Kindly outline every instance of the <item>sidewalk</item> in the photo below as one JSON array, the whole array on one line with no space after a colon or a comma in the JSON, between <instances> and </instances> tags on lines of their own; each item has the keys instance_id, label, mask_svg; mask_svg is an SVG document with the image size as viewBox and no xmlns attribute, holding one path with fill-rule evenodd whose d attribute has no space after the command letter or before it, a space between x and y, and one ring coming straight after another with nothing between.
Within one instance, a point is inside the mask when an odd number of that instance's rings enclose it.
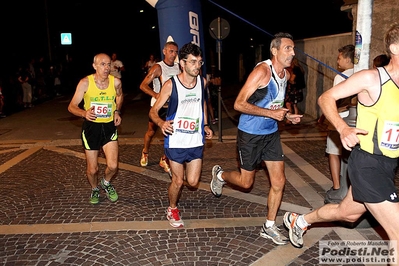
<instances>
[{"instance_id":1,"label":"sidewalk","mask_svg":"<svg viewBox=\"0 0 399 266\"><path fill-rule=\"evenodd\" d=\"M254 187L249 191L239 191L226 185L220 198L214 197L209 189L212 165L219 164L226 170L237 170L235 143L236 129L227 114L223 115L223 141L218 141L218 128L214 127L215 137L206 144L200 185L196 188L185 187L178 205L186 226L180 229L171 228L164 214L168 205L167 190L170 180L168 175L157 164L163 152L162 137L156 136L150 149L149 165L144 168L139 165L143 137L148 119L145 115L146 104L128 99L123 115L123 126L120 141L120 169L113 183L120 197L116 203L109 202L102 191L100 204L94 207L88 203L89 189L85 175L85 160L79 137L81 121L70 116L66 111L67 99L59 99L18 114L2 119L0 126L0 179L2 184L0 191L3 198L0 214L0 265L217 265L319 265L318 243L320 239L327 240L380 239L385 237L379 228L363 228L349 229L337 224L330 224L313 228L306 233L304 249L297 249L290 245L278 246L259 236L260 227L265 220L269 183L266 171L257 171ZM331 186L324 149L326 131L305 115L302 125L285 126L281 128L283 146L286 157L286 168L287 182L277 221L280 226L285 211L305 212L323 205L325 191ZM101 159L100 172L104 171L105 160Z\"/></svg>"}]
</instances>

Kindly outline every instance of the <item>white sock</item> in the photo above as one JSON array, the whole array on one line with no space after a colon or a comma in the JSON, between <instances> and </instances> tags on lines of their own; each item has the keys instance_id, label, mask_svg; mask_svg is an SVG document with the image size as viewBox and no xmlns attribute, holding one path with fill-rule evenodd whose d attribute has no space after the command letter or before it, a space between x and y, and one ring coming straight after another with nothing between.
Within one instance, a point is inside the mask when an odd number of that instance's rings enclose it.
<instances>
[{"instance_id":1,"label":"white sock","mask_svg":"<svg viewBox=\"0 0 399 266\"><path fill-rule=\"evenodd\" d=\"M301 228L306 228L311 225L309 224L308 224L304 218L304 215L300 215L297 219L297 225Z\"/></svg>"},{"instance_id":2,"label":"white sock","mask_svg":"<svg viewBox=\"0 0 399 266\"><path fill-rule=\"evenodd\" d=\"M103 180L104 185L109 185L109 181L108 181L104 179Z\"/></svg>"},{"instance_id":3,"label":"white sock","mask_svg":"<svg viewBox=\"0 0 399 266\"><path fill-rule=\"evenodd\" d=\"M218 180L224 182L223 177L222 179L222 175L223 171L220 171L217 175Z\"/></svg>"},{"instance_id":4,"label":"white sock","mask_svg":"<svg viewBox=\"0 0 399 266\"><path fill-rule=\"evenodd\" d=\"M266 220L266 224L265 222L266 228L272 227L275 223L275 221Z\"/></svg>"}]
</instances>

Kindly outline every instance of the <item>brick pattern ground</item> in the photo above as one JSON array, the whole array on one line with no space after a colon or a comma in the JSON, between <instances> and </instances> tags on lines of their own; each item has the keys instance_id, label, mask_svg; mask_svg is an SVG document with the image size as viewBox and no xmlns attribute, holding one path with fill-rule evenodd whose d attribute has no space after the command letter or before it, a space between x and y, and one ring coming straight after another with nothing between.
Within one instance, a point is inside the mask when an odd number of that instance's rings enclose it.
<instances>
[{"instance_id":1,"label":"brick pattern ground","mask_svg":"<svg viewBox=\"0 0 399 266\"><path fill-rule=\"evenodd\" d=\"M272 242L259 237L260 226L167 230L136 230L50 234L24 234L0 235L0 264L8 266L15 265L163 265L200 266L249 265L277 247ZM44 149L42 149L0 175L1 184L0 192L3 196L0 218L1 225L105 222L114 221L166 221L165 212L168 205L167 194L168 183L137 173L121 169L116 177L112 182L121 198L115 203L109 202L102 191L100 204L94 207L87 202L90 192L85 175L85 160ZM265 217L267 208L263 205L237 199L223 195L216 199L209 191L184 189L179 206L184 219L200 219L246 217ZM235 143L221 143L213 142L205 149L203 170L201 181L208 184L211 178L211 168L216 162L228 170L236 170ZM310 141L285 141L284 143L328 177L327 160L324 153L325 140ZM120 145L120 162L139 166L139 162L142 145ZM288 265L318 265L318 245L317 243ZM257 173L255 186L247 193L267 197L269 188L267 173L260 169ZM283 201L307 207L311 207L292 185L287 183ZM163 152L162 145L151 145L149 169L163 174L158 162ZM303 178L311 182L310 178L289 160L286 162ZM5 162L21 152L2 153L0 162ZM371 229L359 230L368 239L376 238ZM83 152L82 147L78 145L62 147L75 152ZM333 231L322 239L340 239ZM104 172L104 166L100 164L100 171ZM316 183L315 190L321 190ZM283 234L287 235L287 230L282 230ZM283 210L277 215L283 215Z\"/></svg>"}]
</instances>

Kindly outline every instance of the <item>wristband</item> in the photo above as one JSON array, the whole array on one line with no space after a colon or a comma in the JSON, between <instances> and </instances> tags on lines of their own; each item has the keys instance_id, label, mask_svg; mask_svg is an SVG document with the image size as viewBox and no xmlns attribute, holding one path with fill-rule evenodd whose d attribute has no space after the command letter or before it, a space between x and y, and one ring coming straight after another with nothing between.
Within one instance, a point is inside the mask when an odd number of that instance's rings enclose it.
<instances>
[{"instance_id":1,"label":"wristband","mask_svg":"<svg viewBox=\"0 0 399 266\"><path fill-rule=\"evenodd\" d=\"M210 125L208 124L204 124L204 128L206 126L210 127Z\"/></svg>"},{"instance_id":2,"label":"wristband","mask_svg":"<svg viewBox=\"0 0 399 266\"><path fill-rule=\"evenodd\" d=\"M118 110L113 111L116 112L120 115L121 115L121 112Z\"/></svg>"}]
</instances>

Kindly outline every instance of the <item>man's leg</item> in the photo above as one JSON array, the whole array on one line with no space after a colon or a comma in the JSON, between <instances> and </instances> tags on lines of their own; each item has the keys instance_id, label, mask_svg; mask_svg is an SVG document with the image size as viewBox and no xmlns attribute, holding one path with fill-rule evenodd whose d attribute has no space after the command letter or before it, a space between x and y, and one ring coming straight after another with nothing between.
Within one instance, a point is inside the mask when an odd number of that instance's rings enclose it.
<instances>
[{"instance_id":1,"label":"man's leg","mask_svg":"<svg viewBox=\"0 0 399 266\"><path fill-rule=\"evenodd\" d=\"M116 173L118 169L118 141L111 141L109 142L103 146L104 153L106 158L106 162L107 166L105 170L105 174L103 179L101 179L101 184L102 188L106 191L107 197L111 202L116 202L118 199L118 195L113 186L110 182L112 178Z\"/></svg>"},{"instance_id":2,"label":"man's leg","mask_svg":"<svg viewBox=\"0 0 399 266\"><path fill-rule=\"evenodd\" d=\"M330 130L327 137L326 146L326 153L328 154L328 158L330 173L332 181L332 187L326 192L325 203L339 203L344 197L347 191L347 186L341 187L340 180L341 182L341 162L342 146L339 134L336 130Z\"/></svg>"},{"instance_id":3,"label":"man's leg","mask_svg":"<svg viewBox=\"0 0 399 266\"><path fill-rule=\"evenodd\" d=\"M260 232L260 236L272 240L275 244L280 245L284 245L288 243L288 239L280 233L280 230L275 223L278 210L281 204L282 197L285 184L284 163L283 161L265 161L266 166L268 171L271 185L269 193L267 202L268 210L266 221L263 225Z\"/></svg>"},{"instance_id":4,"label":"man's leg","mask_svg":"<svg viewBox=\"0 0 399 266\"><path fill-rule=\"evenodd\" d=\"M154 136L156 132L157 128L156 124L151 121L148 122L148 127L144 137L144 145L140 161L140 165L143 166L147 166L148 164L148 155L151 141Z\"/></svg>"},{"instance_id":5,"label":"man's leg","mask_svg":"<svg viewBox=\"0 0 399 266\"><path fill-rule=\"evenodd\" d=\"M157 125L151 121L148 122L148 127L144 137L144 143L143 152L148 153L151 141L155 134L157 129Z\"/></svg>"},{"instance_id":6,"label":"man's leg","mask_svg":"<svg viewBox=\"0 0 399 266\"><path fill-rule=\"evenodd\" d=\"M238 186L242 188L247 189L251 188L254 182L255 172L255 170L249 171L246 170L241 168L239 173L238 171L224 172L222 174L222 178L225 182Z\"/></svg>"},{"instance_id":7,"label":"man's leg","mask_svg":"<svg viewBox=\"0 0 399 266\"><path fill-rule=\"evenodd\" d=\"M202 164L203 160L201 159L195 159L190 162L186 163L186 180L189 186L193 187L197 187L201 174L202 168Z\"/></svg>"},{"instance_id":8,"label":"man's leg","mask_svg":"<svg viewBox=\"0 0 399 266\"><path fill-rule=\"evenodd\" d=\"M353 200L352 189L350 186L348 192L345 197L339 204L335 203L326 204L319 208L309 213L304 215L300 215L296 213L286 212L284 216L284 222L285 226L289 229L289 234L290 240L293 245L297 247L303 247L303 235L307 229L307 227L314 223L325 222L340 221L355 222L366 212L366 208L364 204Z\"/></svg>"},{"instance_id":9,"label":"man's leg","mask_svg":"<svg viewBox=\"0 0 399 266\"><path fill-rule=\"evenodd\" d=\"M174 161L170 161L172 174L171 182L168 189L169 205L173 208L177 207L177 203L179 199L181 192L183 184L184 172L184 168L183 164L178 163Z\"/></svg>"},{"instance_id":10,"label":"man's leg","mask_svg":"<svg viewBox=\"0 0 399 266\"><path fill-rule=\"evenodd\" d=\"M295 103L293 104L294 108L294 114L299 114L299 109L297 103Z\"/></svg>"},{"instance_id":11,"label":"man's leg","mask_svg":"<svg viewBox=\"0 0 399 266\"><path fill-rule=\"evenodd\" d=\"M240 172L236 171L227 172L223 171L222 167L216 164L212 169L212 177L210 185L211 192L217 197L220 197L222 194L223 187L226 183L230 183L248 190L252 185L254 181L255 171L248 171L241 168Z\"/></svg>"},{"instance_id":12,"label":"man's leg","mask_svg":"<svg viewBox=\"0 0 399 266\"><path fill-rule=\"evenodd\" d=\"M286 178L284 172L284 161L265 161L266 166L268 171L271 185L268 197L267 206L268 204L268 210L267 219L271 221L275 221L277 214L279 208L281 204Z\"/></svg>"},{"instance_id":13,"label":"man's leg","mask_svg":"<svg viewBox=\"0 0 399 266\"><path fill-rule=\"evenodd\" d=\"M87 178L92 189L97 187L98 183L98 157L99 151L97 150L85 150L86 159L87 167L86 172Z\"/></svg>"},{"instance_id":14,"label":"man's leg","mask_svg":"<svg viewBox=\"0 0 399 266\"><path fill-rule=\"evenodd\" d=\"M399 223L396 221L399 221L399 202L394 203L394 202L385 201L380 203L365 203L366 207L383 228L386 232L390 240L396 240L396 246L391 246L395 251L397 256L396 258L396 262L389 265L398 265L399 253Z\"/></svg>"},{"instance_id":15,"label":"man's leg","mask_svg":"<svg viewBox=\"0 0 399 266\"><path fill-rule=\"evenodd\" d=\"M329 166L333 184L333 189L336 190L340 188L340 181L341 163L341 157L340 155L330 154L328 156Z\"/></svg>"},{"instance_id":16,"label":"man's leg","mask_svg":"<svg viewBox=\"0 0 399 266\"><path fill-rule=\"evenodd\" d=\"M343 200L338 204L327 204L305 215L304 216L306 222L310 224L320 222L343 221L351 222L355 222L359 219L362 214L366 212L366 208L363 203L358 202L353 200L352 187L350 187L347 194Z\"/></svg>"},{"instance_id":17,"label":"man's leg","mask_svg":"<svg viewBox=\"0 0 399 266\"><path fill-rule=\"evenodd\" d=\"M170 170L169 160L166 156L165 154L160 158L159 165L160 167L164 169L164 171L168 173L170 177L172 177L171 168ZM160 111L159 109L159 115L161 119L166 120L167 112L167 107L162 107Z\"/></svg>"},{"instance_id":18,"label":"man's leg","mask_svg":"<svg viewBox=\"0 0 399 266\"><path fill-rule=\"evenodd\" d=\"M106 162L107 166L105 170L105 175L104 179L109 182L116 173L118 169L118 141L111 141L109 142L103 146L103 150L106 158Z\"/></svg>"},{"instance_id":19,"label":"man's leg","mask_svg":"<svg viewBox=\"0 0 399 266\"><path fill-rule=\"evenodd\" d=\"M183 185L184 171L184 165L170 160L171 165L171 169L172 173L171 182L168 189L169 205L167 212L167 218L169 222L172 227L183 227L184 223L180 217L180 213L177 207L177 204L180 197Z\"/></svg>"},{"instance_id":20,"label":"man's leg","mask_svg":"<svg viewBox=\"0 0 399 266\"><path fill-rule=\"evenodd\" d=\"M98 204L100 201L100 194L98 186L98 157L99 151L97 150L85 150L86 159L87 167L86 172L87 178L91 187L91 192L90 196L89 201L92 204Z\"/></svg>"}]
</instances>

